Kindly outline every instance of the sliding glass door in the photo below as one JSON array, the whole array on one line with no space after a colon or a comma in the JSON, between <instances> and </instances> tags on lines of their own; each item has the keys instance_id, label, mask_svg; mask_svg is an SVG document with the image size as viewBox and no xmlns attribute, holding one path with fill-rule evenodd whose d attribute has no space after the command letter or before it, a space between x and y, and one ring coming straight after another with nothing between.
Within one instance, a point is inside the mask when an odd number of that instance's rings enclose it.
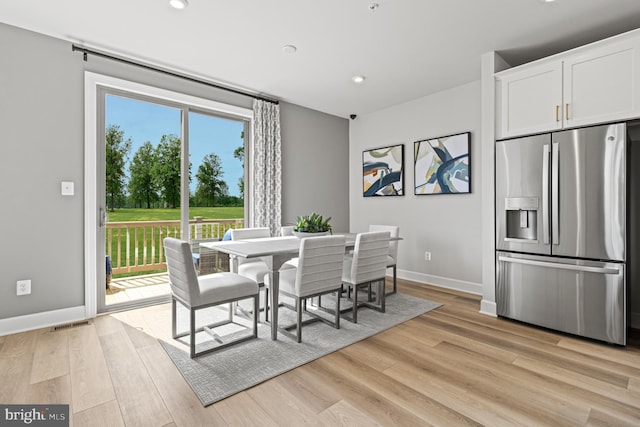
<instances>
[{"instance_id":1,"label":"sliding glass door","mask_svg":"<svg viewBox=\"0 0 640 427\"><path fill-rule=\"evenodd\" d=\"M229 228L242 227L245 219L244 186L245 177L244 152L250 121L248 117L237 116L191 104L100 86L97 91L97 182L98 206L97 260L104 259L104 268L98 268L97 308L100 312L168 301L170 292L162 242L166 236L180 238L191 242L195 266L200 271L200 242L221 239Z\"/></svg>"}]
</instances>

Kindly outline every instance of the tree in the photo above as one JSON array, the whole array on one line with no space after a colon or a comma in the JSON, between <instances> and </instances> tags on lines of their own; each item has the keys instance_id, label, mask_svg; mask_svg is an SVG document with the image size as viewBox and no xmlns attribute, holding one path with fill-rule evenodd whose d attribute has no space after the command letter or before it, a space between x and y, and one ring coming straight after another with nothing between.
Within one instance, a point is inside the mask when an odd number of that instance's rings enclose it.
<instances>
[{"instance_id":1,"label":"tree","mask_svg":"<svg viewBox=\"0 0 640 427\"><path fill-rule=\"evenodd\" d=\"M196 190L196 198L199 206L215 206L215 198L218 196L224 196L228 194L228 188L227 184L222 178L224 173L221 166L221 160L216 154L210 153L204 157L202 162L196 174L197 183Z\"/></svg>"},{"instance_id":2,"label":"tree","mask_svg":"<svg viewBox=\"0 0 640 427\"><path fill-rule=\"evenodd\" d=\"M234 150L234 157L237 159L241 161L243 170L244 170L244 145L242 145ZM244 176L238 179L238 185L241 197L244 198ZM240 138L244 139L244 132L243 131Z\"/></svg>"},{"instance_id":3,"label":"tree","mask_svg":"<svg viewBox=\"0 0 640 427\"><path fill-rule=\"evenodd\" d=\"M124 132L118 125L110 125L106 131L106 154L105 158L106 166L106 189L107 205L110 210L114 211L117 203L125 198L126 175L125 170L125 165L132 143L131 139L124 140Z\"/></svg>"},{"instance_id":4,"label":"tree","mask_svg":"<svg viewBox=\"0 0 640 427\"><path fill-rule=\"evenodd\" d=\"M130 175L130 179L128 187L130 196L135 205L139 206L146 205L147 209L151 208L151 205L159 200L157 181L154 178L154 174L153 170L156 163L156 152L151 142L147 141L137 150L132 159L129 169Z\"/></svg>"},{"instance_id":5,"label":"tree","mask_svg":"<svg viewBox=\"0 0 640 427\"><path fill-rule=\"evenodd\" d=\"M180 202L181 174L181 139L177 136L172 134L170 135L163 135L156 149L156 161L153 170L154 179L157 186L166 205L172 208L178 207Z\"/></svg>"}]
</instances>

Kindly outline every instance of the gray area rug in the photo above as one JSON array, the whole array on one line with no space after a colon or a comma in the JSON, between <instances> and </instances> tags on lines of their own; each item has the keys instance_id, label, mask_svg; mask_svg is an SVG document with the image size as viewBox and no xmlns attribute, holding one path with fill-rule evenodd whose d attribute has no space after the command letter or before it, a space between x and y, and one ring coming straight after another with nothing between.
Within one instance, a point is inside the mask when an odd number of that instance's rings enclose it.
<instances>
[{"instance_id":1,"label":"gray area rug","mask_svg":"<svg viewBox=\"0 0 640 427\"><path fill-rule=\"evenodd\" d=\"M365 308L358 309L358 325L342 318L339 330L319 321L302 327L302 343L298 343L280 333L277 341L270 340L270 325L259 324L258 338L194 359L190 358L188 352L169 343L160 340L161 344L205 407L209 405L325 355L333 352L439 307L442 304L398 293L386 297L386 312L382 313ZM293 312L285 308L280 308L279 325L293 323ZM185 309L184 313L178 312L178 331L187 327ZM202 333L196 336L200 346L201 339L205 347L210 337ZM330 301L323 299L323 305L330 305Z\"/></svg>"}]
</instances>

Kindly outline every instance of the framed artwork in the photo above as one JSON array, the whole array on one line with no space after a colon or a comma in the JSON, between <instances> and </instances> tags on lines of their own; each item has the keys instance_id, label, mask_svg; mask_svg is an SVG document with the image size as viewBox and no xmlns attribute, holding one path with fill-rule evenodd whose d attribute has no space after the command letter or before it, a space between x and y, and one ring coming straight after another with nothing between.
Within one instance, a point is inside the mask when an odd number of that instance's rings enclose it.
<instances>
[{"instance_id":1,"label":"framed artwork","mask_svg":"<svg viewBox=\"0 0 640 427\"><path fill-rule=\"evenodd\" d=\"M400 196L404 195L403 182L404 184L404 175L403 171L404 161L404 144L390 146L363 151L363 197L384 196Z\"/></svg>"},{"instance_id":2,"label":"framed artwork","mask_svg":"<svg viewBox=\"0 0 640 427\"><path fill-rule=\"evenodd\" d=\"M471 193L470 148L470 132L457 134L414 142L414 194L419 195L450 194Z\"/></svg>"}]
</instances>

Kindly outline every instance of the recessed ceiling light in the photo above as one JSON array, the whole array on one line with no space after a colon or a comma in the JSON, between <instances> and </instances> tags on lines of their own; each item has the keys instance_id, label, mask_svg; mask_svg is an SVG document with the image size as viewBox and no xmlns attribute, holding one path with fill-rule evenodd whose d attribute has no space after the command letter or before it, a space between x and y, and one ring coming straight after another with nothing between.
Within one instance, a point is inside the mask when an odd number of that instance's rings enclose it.
<instances>
[{"instance_id":1,"label":"recessed ceiling light","mask_svg":"<svg viewBox=\"0 0 640 427\"><path fill-rule=\"evenodd\" d=\"M180 10L185 9L188 5L188 1L186 0L169 0L169 4L174 8Z\"/></svg>"},{"instance_id":2,"label":"recessed ceiling light","mask_svg":"<svg viewBox=\"0 0 640 427\"><path fill-rule=\"evenodd\" d=\"M353 82L358 84L364 82L365 78L365 77L360 75L356 75L352 77L352 80Z\"/></svg>"},{"instance_id":3,"label":"recessed ceiling light","mask_svg":"<svg viewBox=\"0 0 640 427\"><path fill-rule=\"evenodd\" d=\"M288 45L284 45L282 49L284 53L288 54L292 54L296 52L297 52L297 47L294 45L290 45L290 44Z\"/></svg>"}]
</instances>

